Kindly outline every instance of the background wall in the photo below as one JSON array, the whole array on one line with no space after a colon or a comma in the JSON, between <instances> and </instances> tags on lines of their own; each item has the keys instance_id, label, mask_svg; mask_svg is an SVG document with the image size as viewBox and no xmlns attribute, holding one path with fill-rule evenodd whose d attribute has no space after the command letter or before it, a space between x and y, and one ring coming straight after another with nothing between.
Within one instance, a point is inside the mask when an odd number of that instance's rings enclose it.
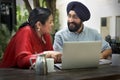
<instances>
[{"instance_id":1,"label":"background wall","mask_svg":"<svg viewBox=\"0 0 120 80\"><path fill-rule=\"evenodd\" d=\"M67 27L67 19L66 8L67 4L71 1L79 1L86 5L89 9L91 13L91 17L90 20L85 22L84 24L87 26L95 29L99 31L98 32L102 34L103 32L103 36L105 36L109 34L110 35L114 38L116 35L116 16L120 16L120 3L117 2L120 0L57 0L57 8L59 9L60 15L60 22L61 28ZM105 29L109 31L107 31L106 32L104 28L101 28L101 17L107 17L109 19L107 25L108 23L108 28ZM103 30L105 31L100 31Z\"/></svg>"}]
</instances>

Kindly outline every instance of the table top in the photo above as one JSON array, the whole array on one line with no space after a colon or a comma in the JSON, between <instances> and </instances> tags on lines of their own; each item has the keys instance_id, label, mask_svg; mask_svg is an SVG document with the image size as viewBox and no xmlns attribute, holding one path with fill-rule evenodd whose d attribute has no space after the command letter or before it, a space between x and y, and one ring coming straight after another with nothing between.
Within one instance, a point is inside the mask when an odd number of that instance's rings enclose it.
<instances>
[{"instance_id":1,"label":"table top","mask_svg":"<svg viewBox=\"0 0 120 80\"><path fill-rule=\"evenodd\" d=\"M7 68L6 69L4 68L0 68L0 80L118 80L118 79L120 80L120 66L103 65L102 65L97 68L82 69L78 69L64 70L57 70L57 68L55 72L50 72L46 75L39 75L35 74L35 71L34 70L24 69Z\"/></svg>"}]
</instances>

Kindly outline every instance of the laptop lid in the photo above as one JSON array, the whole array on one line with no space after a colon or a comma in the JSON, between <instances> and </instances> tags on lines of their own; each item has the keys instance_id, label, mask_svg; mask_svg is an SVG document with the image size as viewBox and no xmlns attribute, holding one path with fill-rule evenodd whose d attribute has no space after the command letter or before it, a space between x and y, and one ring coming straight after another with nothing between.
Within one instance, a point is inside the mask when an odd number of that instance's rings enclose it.
<instances>
[{"instance_id":1,"label":"laptop lid","mask_svg":"<svg viewBox=\"0 0 120 80\"><path fill-rule=\"evenodd\" d=\"M62 63L62 69L66 69L79 68L86 68L97 67L99 64L99 58L101 51L101 42L99 41L78 41L80 42L76 41L78 42L64 42L63 48Z\"/></svg>"}]
</instances>

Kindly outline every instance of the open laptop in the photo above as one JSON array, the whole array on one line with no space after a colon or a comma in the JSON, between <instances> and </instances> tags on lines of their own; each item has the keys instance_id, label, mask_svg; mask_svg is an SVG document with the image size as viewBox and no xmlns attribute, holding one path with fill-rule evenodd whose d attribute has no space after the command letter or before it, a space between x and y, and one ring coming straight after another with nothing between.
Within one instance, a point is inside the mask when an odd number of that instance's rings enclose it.
<instances>
[{"instance_id":1,"label":"open laptop","mask_svg":"<svg viewBox=\"0 0 120 80\"><path fill-rule=\"evenodd\" d=\"M64 42L63 49L62 59L62 63L60 64L55 64L56 67L60 69L66 69L81 68L89 68L98 67L99 63L99 59L101 51L102 46L101 41L79 41L75 42L76 41L72 42Z\"/></svg>"}]
</instances>

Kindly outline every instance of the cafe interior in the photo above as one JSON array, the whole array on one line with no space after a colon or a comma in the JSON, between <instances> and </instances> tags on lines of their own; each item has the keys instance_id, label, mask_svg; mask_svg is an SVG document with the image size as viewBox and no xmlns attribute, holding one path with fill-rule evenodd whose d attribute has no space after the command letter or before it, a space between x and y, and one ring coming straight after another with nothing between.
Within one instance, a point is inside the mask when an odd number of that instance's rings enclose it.
<instances>
[{"instance_id":1,"label":"cafe interior","mask_svg":"<svg viewBox=\"0 0 120 80\"><path fill-rule=\"evenodd\" d=\"M35 72L35 70L23 69L17 69L13 68L5 69L0 69L0 80L38 80L120 80L120 65L115 66L107 65L102 65L97 68L79 69L61 70L60 70L56 68L55 69L53 72L49 72L48 74L44 75L37 75ZM109 43L112 49L112 53L119 54L120 54L120 0L98 0L94 1L90 0L80 0L82 1L88 6L93 13L92 12L92 17L96 16L96 20L95 18L91 18L90 21L84 23L87 25L94 26L99 26L97 27L91 27L97 29L100 34L101 32L102 37ZM3 24L7 25L8 28L11 33L16 24L16 0L0 0L0 27L2 23ZM65 10L66 5L65 4L72 0L57 0L57 7L61 13L60 14L60 22L61 26L64 26L66 25L63 21L62 19L66 18ZM112 12L108 11L108 13L103 11L106 11L106 9L110 10L110 8ZM94 2L99 3L99 2L102 4L91 4ZM113 6L117 5L116 6L115 8L111 7L112 3L114 4ZM93 23L98 23L96 24L91 24L92 21L97 21ZM108 1L108 3L106 2L106 4L101 2L103 1ZM101 9L104 8L102 13ZM65 6L61 6L61 5L65 5ZM107 6L103 6L106 5L107 3ZM93 10L96 9L98 10ZM62 28L64 27L60 27ZM7 12L8 11L10 12ZM101 12L98 12L99 11Z\"/></svg>"}]
</instances>

